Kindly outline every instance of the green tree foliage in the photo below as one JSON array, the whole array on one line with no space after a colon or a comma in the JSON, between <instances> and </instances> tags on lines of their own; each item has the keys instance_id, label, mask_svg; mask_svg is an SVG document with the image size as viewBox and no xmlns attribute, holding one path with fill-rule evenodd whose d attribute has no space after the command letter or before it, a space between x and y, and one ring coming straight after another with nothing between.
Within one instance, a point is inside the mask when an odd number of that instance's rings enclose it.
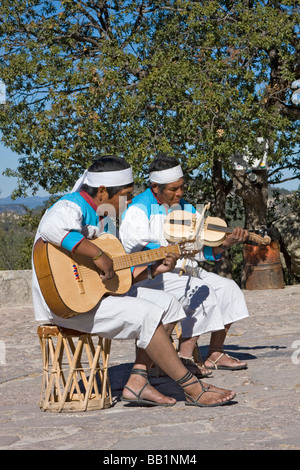
<instances>
[{"instance_id":1,"label":"green tree foliage","mask_svg":"<svg viewBox=\"0 0 300 470\"><path fill-rule=\"evenodd\" d=\"M43 205L31 210L24 204L22 208L22 213L18 213L12 209L0 213L0 270L14 270L31 269L32 265L32 250L36 232L41 218L46 210L54 204L59 196L52 196Z\"/></svg>"},{"instance_id":2,"label":"green tree foliage","mask_svg":"<svg viewBox=\"0 0 300 470\"><path fill-rule=\"evenodd\" d=\"M300 167L298 152L300 107L291 102L291 84L300 77L299 2L291 0L275 1L262 0L258 1L190 1L178 0L155 2L151 0L127 1L66 0L55 1L29 0L2 0L0 8L0 36L1 44L0 77L7 85L7 104L0 106L0 121L4 143L22 156L16 173L6 172L19 178L19 189L14 195L36 190L38 185L54 194L68 189L80 173L99 155L109 153L124 155L133 166L138 183L143 181L146 167L157 152L166 152L179 157L188 174L196 170L212 180L216 212L224 216L226 198L235 184L249 214L252 207L266 206L267 175L272 183L279 183L280 169L291 168L295 177L299 177ZM246 145L255 158L257 137L264 137L269 142L270 172L262 171L255 186L248 181L246 172L234 172L231 163L232 155L244 152ZM252 193L257 196L254 202L246 198ZM259 222L263 222L267 215L262 211ZM195 181L198 189L203 177Z\"/></svg>"},{"instance_id":3,"label":"green tree foliage","mask_svg":"<svg viewBox=\"0 0 300 470\"><path fill-rule=\"evenodd\" d=\"M34 216L32 211L27 210L27 214L23 216L13 212L1 213L0 216L0 270L14 270L31 269L31 256L34 234L34 233L31 229L30 225L24 224L25 218L29 221Z\"/></svg>"}]
</instances>

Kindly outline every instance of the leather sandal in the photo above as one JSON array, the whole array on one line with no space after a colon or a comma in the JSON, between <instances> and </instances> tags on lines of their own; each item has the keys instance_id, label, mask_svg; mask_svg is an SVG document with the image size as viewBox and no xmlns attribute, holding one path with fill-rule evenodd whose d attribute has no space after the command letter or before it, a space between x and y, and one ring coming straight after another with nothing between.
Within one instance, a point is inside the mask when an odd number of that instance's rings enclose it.
<instances>
[{"instance_id":1,"label":"leather sandal","mask_svg":"<svg viewBox=\"0 0 300 470\"><path fill-rule=\"evenodd\" d=\"M202 389L201 393L196 397L198 398L194 398L185 392L184 393L186 398L187 398L191 401L186 401L185 404L186 406L207 407L211 407L222 406L228 404L232 401L234 397L231 398L225 401L209 404L203 404L198 401L202 397L204 393L208 392L212 393L216 393L220 394L221 393L215 390L210 390L210 385L207 387L204 386L200 379L196 378L196 380L187 384L186 382L189 382L193 377L193 376L190 372L186 372L188 373L180 379L175 381L183 388L192 385L198 382L200 385Z\"/></svg>"},{"instance_id":2,"label":"leather sandal","mask_svg":"<svg viewBox=\"0 0 300 470\"><path fill-rule=\"evenodd\" d=\"M231 370L231 371L247 369L248 367L246 363L241 363L240 360L227 354L223 352L224 353L221 353L219 357L214 361L208 358L205 360L210 362L213 366L211 367L207 366L206 368L210 370ZM233 366L219 365L218 364L219 361L224 355L240 364L234 367Z\"/></svg>"},{"instance_id":3,"label":"leather sandal","mask_svg":"<svg viewBox=\"0 0 300 470\"><path fill-rule=\"evenodd\" d=\"M160 403L150 400L142 398L141 395L144 390L150 383L148 379L148 372L143 369L137 369L137 368L131 370L130 375L137 375L141 376L146 379L146 383L144 385L141 389L139 393L134 392L131 388L125 385L124 388L125 388L131 392L136 398L137 399L132 399L121 396L121 401L124 401L130 403L143 405L154 406L158 406L169 407L174 405L176 403Z\"/></svg>"},{"instance_id":4,"label":"leather sandal","mask_svg":"<svg viewBox=\"0 0 300 470\"><path fill-rule=\"evenodd\" d=\"M208 377L212 375L212 371L207 369L211 369L212 368L200 367L193 359L193 357L189 358L184 357L180 355L179 356L179 357L181 361L184 365L188 371L189 371L194 375L199 378L203 378Z\"/></svg>"}]
</instances>

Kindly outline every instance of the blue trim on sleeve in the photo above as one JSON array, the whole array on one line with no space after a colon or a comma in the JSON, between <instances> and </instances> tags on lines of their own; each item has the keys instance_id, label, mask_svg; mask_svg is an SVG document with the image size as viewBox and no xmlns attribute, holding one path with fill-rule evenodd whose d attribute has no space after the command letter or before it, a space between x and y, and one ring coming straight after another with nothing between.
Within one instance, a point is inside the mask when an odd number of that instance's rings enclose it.
<instances>
[{"instance_id":1,"label":"blue trim on sleeve","mask_svg":"<svg viewBox=\"0 0 300 470\"><path fill-rule=\"evenodd\" d=\"M155 243L149 242L148 244L143 247L142 251L150 250L158 248L160 248L161 245Z\"/></svg>"},{"instance_id":2,"label":"blue trim on sleeve","mask_svg":"<svg viewBox=\"0 0 300 470\"><path fill-rule=\"evenodd\" d=\"M180 201L180 205L182 209L182 210L193 213L193 214L196 213L196 210L194 206L186 201L187 200L181 199Z\"/></svg>"},{"instance_id":3,"label":"blue trim on sleeve","mask_svg":"<svg viewBox=\"0 0 300 470\"><path fill-rule=\"evenodd\" d=\"M213 248L209 246L205 246L203 250L203 253L206 260L211 261L219 261L221 258L221 254L219 254L215 256L213 254Z\"/></svg>"},{"instance_id":4,"label":"blue trim on sleeve","mask_svg":"<svg viewBox=\"0 0 300 470\"><path fill-rule=\"evenodd\" d=\"M74 231L70 231L64 238L62 241L61 246L66 249L70 251L74 251L72 250L85 238L81 233Z\"/></svg>"}]
</instances>

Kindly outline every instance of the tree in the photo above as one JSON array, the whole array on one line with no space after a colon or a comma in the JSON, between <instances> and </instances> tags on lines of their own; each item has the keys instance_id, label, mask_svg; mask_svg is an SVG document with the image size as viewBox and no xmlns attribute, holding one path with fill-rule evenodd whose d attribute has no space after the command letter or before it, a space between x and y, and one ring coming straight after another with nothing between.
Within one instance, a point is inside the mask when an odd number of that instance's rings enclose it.
<instances>
[{"instance_id":1,"label":"tree","mask_svg":"<svg viewBox=\"0 0 300 470\"><path fill-rule=\"evenodd\" d=\"M7 86L7 104L0 106L0 119L4 143L22 156L16 174L21 181L17 194L36 190L38 184L53 194L68 189L76 178L99 154L114 153L125 156L133 166L138 181L143 181L146 167L157 152L167 152L179 157L188 174L194 175L196 171L210 179L214 192L213 208L216 215L226 217L225 205L227 197L234 189L243 200L247 227L266 223L267 184L280 182L279 169L291 168L297 178L300 173L299 156L296 152L299 141L299 123L300 107L291 102L292 84L299 76L299 4L294 0L272 1L214 1L128 1L62 0L58 1L24 0L3 0L0 7L0 34L2 49L0 64L0 76ZM244 153L246 148L255 158L258 137L263 137L269 146L269 172L258 169L256 183L249 181L247 171L235 171L231 157ZM199 189L202 177L192 181Z\"/></svg>"},{"instance_id":2,"label":"tree","mask_svg":"<svg viewBox=\"0 0 300 470\"><path fill-rule=\"evenodd\" d=\"M35 217L38 218L38 216L34 216L33 211L27 211L27 214L23 216L13 212L4 212L0 214L0 270L30 269L31 265L31 258L34 233L31 229L35 228L30 224L24 223Z\"/></svg>"}]
</instances>

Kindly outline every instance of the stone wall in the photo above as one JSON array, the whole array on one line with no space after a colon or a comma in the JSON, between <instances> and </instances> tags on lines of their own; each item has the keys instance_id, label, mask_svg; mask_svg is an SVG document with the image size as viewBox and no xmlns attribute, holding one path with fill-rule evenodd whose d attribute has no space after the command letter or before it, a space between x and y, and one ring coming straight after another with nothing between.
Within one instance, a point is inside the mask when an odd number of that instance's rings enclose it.
<instances>
[{"instance_id":1,"label":"stone wall","mask_svg":"<svg viewBox=\"0 0 300 470\"><path fill-rule=\"evenodd\" d=\"M0 306L9 305L17 305L32 304L32 299L31 288L32 284L31 280L32 276L32 270L11 270L9 271L0 271Z\"/></svg>"}]
</instances>

